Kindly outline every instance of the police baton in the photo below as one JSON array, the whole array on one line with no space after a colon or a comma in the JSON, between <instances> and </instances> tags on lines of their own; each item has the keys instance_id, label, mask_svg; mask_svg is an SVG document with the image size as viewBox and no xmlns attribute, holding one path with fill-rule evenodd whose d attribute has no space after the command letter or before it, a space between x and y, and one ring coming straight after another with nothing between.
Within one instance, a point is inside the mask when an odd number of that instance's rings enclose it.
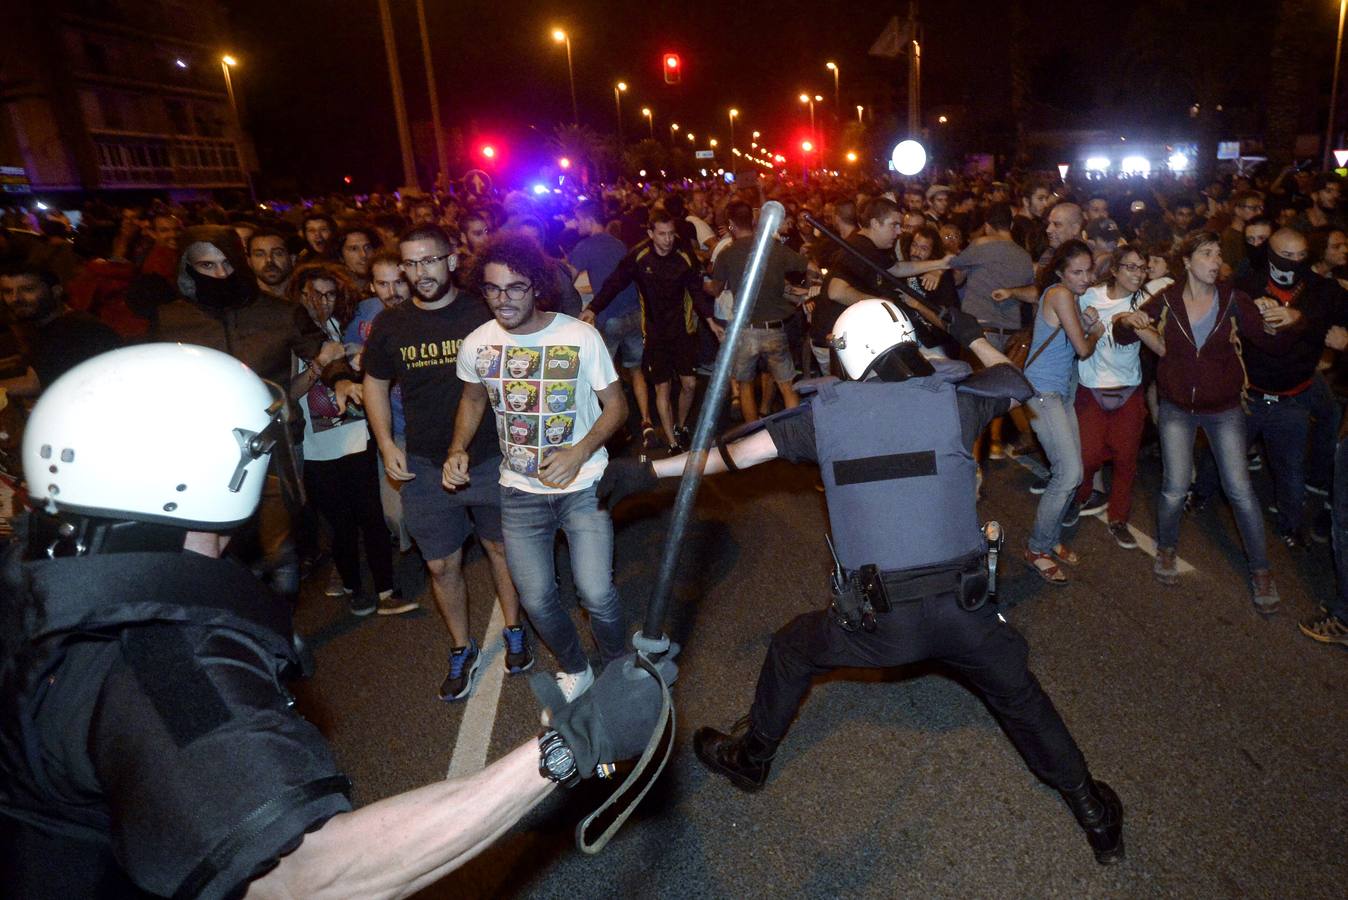
<instances>
[{"instance_id":1,"label":"police baton","mask_svg":"<svg viewBox=\"0 0 1348 900\"><path fill-rule=\"evenodd\" d=\"M669 639L664 633L664 623L681 548L704 471L708 451L721 407L727 395L735 347L752 313L777 232L785 216L784 206L776 201L769 201L761 208L748 263L734 295L736 302L735 310L722 342L704 397L674 505L672 519L666 538L656 582L649 600L643 628L633 638L634 648L649 655L657 655L669 649Z\"/></svg>"},{"instance_id":2,"label":"police baton","mask_svg":"<svg viewBox=\"0 0 1348 900\"><path fill-rule=\"evenodd\" d=\"M880 276L882 280L911 299L934 317L945 322L941 309L931 306L924 297L910 286L904 278L896 275L868 258L844 239L829 229L811 214L804 214L804 219L816 230L865 267Z\"/></svg>"}]
</instances>

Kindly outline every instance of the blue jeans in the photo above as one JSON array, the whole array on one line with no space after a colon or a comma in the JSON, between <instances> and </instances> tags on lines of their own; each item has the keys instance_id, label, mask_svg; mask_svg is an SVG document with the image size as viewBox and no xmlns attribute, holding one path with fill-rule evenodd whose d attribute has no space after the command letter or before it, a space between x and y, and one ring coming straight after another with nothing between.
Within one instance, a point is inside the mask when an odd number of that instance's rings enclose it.
<instances>
[{"instance_id":1,"label":"blue jeans","mask_svg":"<svg viewBox=\"0 0 1348 900\"><path fill-rule=\"evenodd\" d=\"M1332 495L1332 541L1336 579L1336 591L1326 604L1326 610L1344 623L1348 625L1348 437L1338 441L1335 449Z\"/></svg>"},{"instance_id":2,"label":"blue jeans","mask_svg":"<svg viewBox=\"0 0 1348 900\"><path fill-rule=\"evenodd\" d=\"M577 591L582 606L588 611L594 636L602 661L607 663L627 653L625 623L613 576L613 532L609 512L598 505L595 487L564 493L539 494L503 486L501 490L503 532L507 562L521 601L536 632L554 654L564 672L581 672L589 663L570 613L561 606L554 562L556 533L559 529L566 534Z\"/></svg>"},{"instance_id":3,"label":"blue jeans","mask_svg":"<svg viewBox=\"0 0 1348 900\"><path fill-rule=\"evenodd\" d=\"M1075 410L1069 399L1056 391L1033 396L1025 405L1032 427L1046 454L1051 469L1048 486L1040 499L1028 545L1030 550L1037 553L1049 553L1059 542L1063 518L1081 481L1083 473L1081 444Z\"/></svg>"},{"instance_id":4,"label":"blue jeans","mask_svg":"<svg viewBox=\"0 0 1348 900\"><path fill-rule=\"evenodd\" d=\"M1189 413L1165 400L1160 400L1158 426L1163 462L1163 484L1158 509L1158 548L1176 550L1183 503L1192 476L1194 443L1197 429L1202 427L1214 455L1223 489L1232 507L1251 571L1267 570L1269 566L1261 511L1250 482L1246 459L1246 416L1239 406L1218 413Z\"/></svg>"}]
</instances>

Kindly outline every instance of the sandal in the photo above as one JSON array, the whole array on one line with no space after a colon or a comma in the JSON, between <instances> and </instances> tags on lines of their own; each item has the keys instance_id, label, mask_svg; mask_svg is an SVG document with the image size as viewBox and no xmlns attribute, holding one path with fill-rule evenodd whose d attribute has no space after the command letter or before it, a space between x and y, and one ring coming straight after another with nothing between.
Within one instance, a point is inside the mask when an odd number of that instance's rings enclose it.
<instances>
[{"instance_id":1,"label":"sandal","mask_svg":"<svg viewBox=\"0 0 1348 900\"><path fill-rule=\"evenodd\" d=\"M1080 558L1078 554L1063 544L1059 543L1053 547L1050 555L1060 562L1066 565L1076 567L1080 562Z\"/></svg>"},{"instance_id":2,"label":"sandal","mask_svg":"<svg viewBox=\"0 0 1348 900\"><path fill-rule=\"evenodd\" d=\"M1050 553L1040 553L1027 549L1024 553L1024 560L1036 574L1047 583L1055 585L1062 585L1067 583L1068 579Z\"/></svg>"}]
</instances>

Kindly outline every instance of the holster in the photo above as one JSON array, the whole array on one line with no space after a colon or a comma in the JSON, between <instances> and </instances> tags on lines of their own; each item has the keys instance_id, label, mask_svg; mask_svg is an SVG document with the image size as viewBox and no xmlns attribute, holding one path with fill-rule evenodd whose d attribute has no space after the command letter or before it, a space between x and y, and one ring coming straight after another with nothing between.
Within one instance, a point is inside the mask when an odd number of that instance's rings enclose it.
<instances>
[{"instance_id":1,"label":"holster","mask_svg":"<svg viewBox=\"0 0 1348 900\"><path fill-rule=\"evenodd\" d=\"M873 612L869 608L861 591L859 580L855 574L839 585L836 580L832 581L830 591L830 605L829 610L834 622L847 631L854 632L864 627L869 616L870 626L867 630L874 630Z\"/></svg>"}]
</instances>

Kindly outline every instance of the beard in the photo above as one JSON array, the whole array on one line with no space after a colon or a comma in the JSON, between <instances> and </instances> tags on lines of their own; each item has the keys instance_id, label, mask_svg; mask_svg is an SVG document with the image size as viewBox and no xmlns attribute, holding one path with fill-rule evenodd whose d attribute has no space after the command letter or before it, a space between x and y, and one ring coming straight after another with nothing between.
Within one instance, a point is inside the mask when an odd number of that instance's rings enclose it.
<instances>
[{"instance_id":1,"label":"beard","mask_svg":"<svg viewBox=\"0 0 1348 900\"><path fill-rule=\"evenodd\" d=\"M274 265L269 264L262 269L257 275L258 280L263 284L269 287L275 287L285 282L290 277L291 271L284 271L280 268Z\"/></svg>"},{"instance_id":2,"label":"beard","mask_svg":"<svg viewBox=\"0 0 1348 900\"><path fill-rule=\"evenodd\" d=\"M413 294L424 303L431 304L437 302L448 294L451 288L451 281L447 279L445 282L434 282L436 286L429 296L422 291L422 282L416 281L411 284Z\"/></svg>"}]
</instances>

